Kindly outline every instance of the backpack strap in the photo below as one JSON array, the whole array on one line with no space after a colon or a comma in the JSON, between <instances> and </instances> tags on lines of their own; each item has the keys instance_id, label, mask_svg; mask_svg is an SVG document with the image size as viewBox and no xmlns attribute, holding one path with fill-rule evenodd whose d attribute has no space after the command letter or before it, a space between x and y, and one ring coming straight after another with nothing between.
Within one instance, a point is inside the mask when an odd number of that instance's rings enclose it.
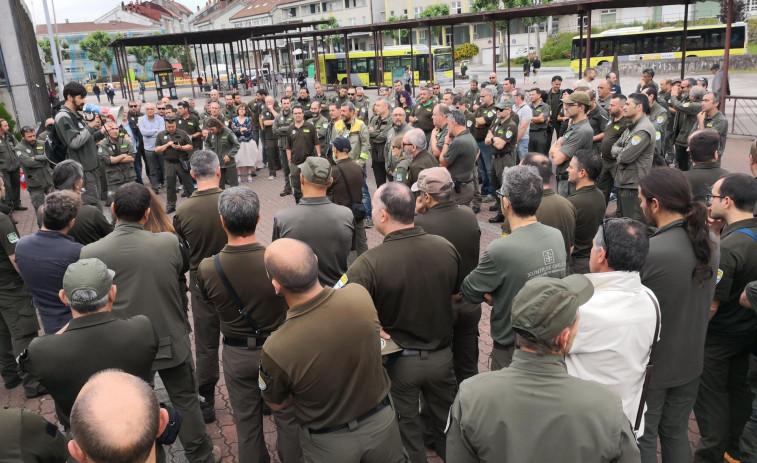
<instances>
[{"instance_id":1,"label":"backpack strap","mask_svg":"<svg viewBox=\"0 0 757 463\"><path fill-rule=\"evenodd\" d=\"M260 335L258 327L252 319L237 293L228 279L220 263L220 254L214 254L214 262L215 268L224 285L235 303L239 312L247 321L254 330L256 335Z\"/></svg>"}]
</instances>

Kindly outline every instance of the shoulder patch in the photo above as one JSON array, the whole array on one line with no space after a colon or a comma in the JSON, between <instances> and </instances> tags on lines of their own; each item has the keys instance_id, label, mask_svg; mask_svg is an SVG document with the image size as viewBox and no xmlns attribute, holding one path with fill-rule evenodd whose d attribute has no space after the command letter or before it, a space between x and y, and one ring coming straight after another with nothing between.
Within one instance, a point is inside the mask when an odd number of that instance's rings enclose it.
<instances>
[{"instance_id":1,"label":"shoulder patch","mask_svg":"<svg viewBox=\"0 0 757 463\"><path fill-rule=\"evenodd\" d=\"M705 126L708 128L712 128L713 126L713 122L708 122Z\"/></svg>"},{"instance_id":2,"label":"shoulder patch","mask_svg":"<svg viewBox=\"0 0 757 463\"><path fill-rule=\"evenodd\" d=\"M18 242L19 240L17 233L13 232L10 233L6 235L6 237L9 242L9 243L14 244Z\"/></svg>"},{"instance_id":3,"label":"shoulder patch","mask_svg":"<svg viewBox=\"0 0 757 463\"><path fill-rule=\"evenodd\" d=\"M658 124L662 124L664 122L665 118L665 116L663 115L659 115L658 117L657 115L656 121Z\"/></svg>"},{"instance_id":4,"label":"shoulder patch","mask_svg":"<svg viewBox=\"0 0 757 463\"><path fill-rule=\"evenodd\" d=\"M267 386L260 373L259 372L258 383L259 388L261 391L265 391L267 387Z\"/></svg>"},{"instance_id":5,"label":"shoulder patch","mask_svg":"<svg viewBox=\"0 0 757 463\"><path fill-rule=\"evenodd\" d=\"M685 102L683 105L683 107L688 107L690 106L690 102Z\"/></svg>"},{"instance_id":6,"label":"shoulder patch","mask_svg":"<svg viewBox=\"0 0 757 463\"><path fill-rule=\"evenodd\" d=\"M512 130L508 130L506 134L505 134L507 139L510 139L511 138L513 134Z\"/></svg>"},{"instance_id":7,"label":"shoulder patch","mask_svg":"<svg viewBox=\"0 0 757 463\"><path fill-rule=\"evenodd\" d=\"M473 121L468 120L466 124L469 129L472 125Z\"/></svg>"},{"instance_id":8,"label":"shoulder patch","mask_svg":"<svg viewBox=\"0 0 757 463\"><path fill-rule=\"evenodd\" d=\"M339 289L343 287L347 284L348 280L348 278L346 274L343 274L336 284L335 283L334 289Z\"/></svg>"},{"instance_id":9,"label":"shoulder patch","mask_svg":"<svg viewBox=\"0 0 757 463\"><path fill-rule=\"evenodd\" d=\"M640 136L636 135L631 138L631 144L635 146L639 144L641 141L641 140Z\"/></svg>"},{"instance_id":10,"label":"shoulder patch","mask_svg":"<svg viewBox=\"0 0 757 463\"><path fill-rule=\"evenodd\" d=\"M661 140L661 135L660 131L656 131L656 139L657 141Z\"/></svg>"},{"instance_id":11,"label":"shoulder patch","mask_svg":"<svg viewBox=\"0 0 757 463\"><path fill-rule=\"evenodd\" d=\"M26 151L27 153L31 153L31 150L27 148Z\"/></svg>"},{"instance_id":12,"label":"shoulder patch","mask_svg":"<svg viewBox=\"0 0 757 463\"><path fill-rule=\"evenodd\" d=\"M616 125L613 126L613 129L616 130L620 130L620 126L616 124Z\"/></svg>"},{"instance_id":13,"label":"shoulder patch","mask_svg":"<svg viewBox=\"0 0 757 463\"><path fill-rule=\"evenodd\" d=\"M717 273L716 284L718 284L721 280L723 276L724 272L722 271L724 270L718 269Z\"/></svg>"}]
</instances>

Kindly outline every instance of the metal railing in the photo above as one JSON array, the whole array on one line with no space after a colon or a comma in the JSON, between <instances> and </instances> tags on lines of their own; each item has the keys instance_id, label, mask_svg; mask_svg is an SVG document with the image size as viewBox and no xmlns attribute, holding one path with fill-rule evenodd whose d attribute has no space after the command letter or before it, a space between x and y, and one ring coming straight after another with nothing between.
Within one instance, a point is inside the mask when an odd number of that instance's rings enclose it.
<instances>
[{"instance_id":1,"label":"metal railing","mask_svg":"<svg viewBox=\"0 0 757 463\"><path fill-rule=\"evenodd\" d=\"M726 97L725 106L725 114L729 121L729 134L736 135L741 135L753 137L757 137L757 97L736 96L730 95Z\"/></svg>"}]
</instances>

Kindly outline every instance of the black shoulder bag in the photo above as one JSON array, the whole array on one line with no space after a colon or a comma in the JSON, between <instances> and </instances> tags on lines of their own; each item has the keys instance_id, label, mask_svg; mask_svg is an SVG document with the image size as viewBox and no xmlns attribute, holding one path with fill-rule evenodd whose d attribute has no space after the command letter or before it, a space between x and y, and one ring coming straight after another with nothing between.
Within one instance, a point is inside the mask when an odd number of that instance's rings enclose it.
<instances>
[{"instance_id":1,"label":"black shoulder bag","mask_svg":"<svg viewBox=\"0 0 757 463\"><path fill-rule=\"evenodd\" d=\"M252 319L244 305L228 279L220 263L220 255L217 253L214 257L215 268L224 285L234 301L240 314L245 318L254 331L256 336L261 336L258 327Z\"/></svg>"},{"instance_id":2,"label":"black shoulder bag","mask_svg":"<svg viewBox=\"0 0 757 463\"><path fill-rule=\"evenodd\" d=\"M339 163L335 162L335 166L340 172L344 181L348 195L351 205L351 210L352 210L355 221L358 222L366 218L366 210L362 202L355 202L351 192L350 186L343 170L338 164Z\"/></svg>"}]
</instances>

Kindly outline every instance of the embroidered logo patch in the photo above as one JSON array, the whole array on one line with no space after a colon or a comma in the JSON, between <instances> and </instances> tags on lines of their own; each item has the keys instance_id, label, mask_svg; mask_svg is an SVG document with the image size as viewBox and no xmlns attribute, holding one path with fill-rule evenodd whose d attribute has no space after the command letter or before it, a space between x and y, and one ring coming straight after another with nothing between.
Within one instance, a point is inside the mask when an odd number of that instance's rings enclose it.
<instances>
[{"instance_id":1,"label":"embroidered logo patch","mask_svg":"<svg viewBox=\"0 0 757 463\"><path fill-rule=\"evenodd\" d=\"M9 243L14 244L18 242L19 240L18 235L14 232L7 234L7 236L6 236L9 242Z\"/></svg>"},{"instance_id":2,"label":"embroidered logo patch","mask_svg":"<svg viewBox=\"0 0 757 463\"><path fill-rule=\"evenodd\" d=\"M348 278L346 274L343 274L337 283L335 284L334 289L339 289L343 287L347 284L348 280Z\"/></svg>"},{"instance_id":3,"label":"embroidered logo patch","mask_svg":"<svg viewBox=\"0 0 757 463\"><path fill-rule=\"evenodd\" d=\"M724 272L720 269L718 269L716 283L717 284L720 282L723 276Z\"/></svg>"},{"instance_id":4,"label":"embroidered logo patch","mask_svg":"<svg viewBox=\"0 0 757 463\"><path fill-rule=\"evenodd\" d=\"M639 144L641 142L641 138L637 135L631 138L631 144L635 146Z\"/></svg>"}]
</instances>

